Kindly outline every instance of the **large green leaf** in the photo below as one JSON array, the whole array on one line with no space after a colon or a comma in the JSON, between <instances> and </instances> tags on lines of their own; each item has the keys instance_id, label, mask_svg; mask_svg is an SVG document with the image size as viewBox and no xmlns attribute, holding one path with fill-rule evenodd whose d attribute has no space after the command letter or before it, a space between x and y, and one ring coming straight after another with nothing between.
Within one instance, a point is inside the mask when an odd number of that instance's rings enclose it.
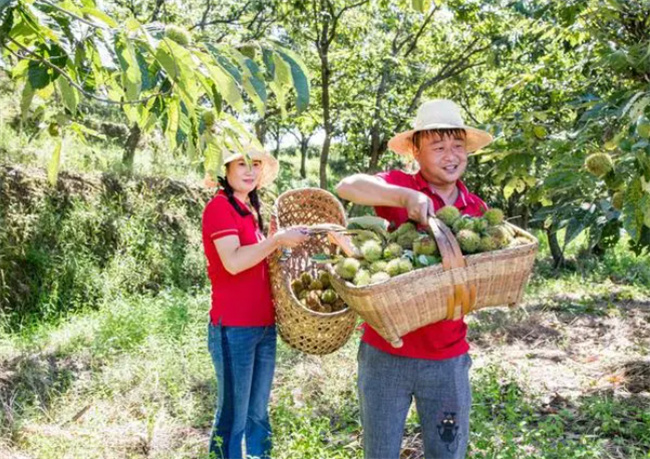
<instances>
[{"instance_id":1,"label":"large green leaf","mask_svg":"<svg viewBox=\"0 0 650 459\"><path fill-rule=\"evenodd\" d=\"M236 80L238 84L242 84L242 75L240 71L224 54L220 49L215 46L210 44L206 44L206 48L214 58L219 66L223 68L227 72Z\"/></svg>"},{"instance_id":2,"label":"large green leaf","mask_svg":"<svg viewBox=\"0 0 650 459\"><path fill-rule=\"evenodd\" d=\"M190 112L194 113L194 107L199 96L199 88L195 72L196 64L191 55L187 50L170 39L165 39L160 42L156 52L156 58L166 72L175 83L177 87L179 95L186 104Z\"/></svg>"},{"instance_id":3,"label":"large green leaf","mask_svg":"<svg viewBox=\"0 0 650 459\"><path fill-rule=\"evenodd\" d=\"M23 121L25 121L29 112L29 108L33 99L35 92L28 79L25 83L22 93L21 102L21 116Z\"/></svg>"},{"instance_id":4,"label":"large green leaf","mask_svg":"<svg viewBox=\"0 0 650 459\"><path fill-rule=\"evenodd\" d=\"M142 77L140 68L132 41L127 39L124 35L116 37L115 50L122 72L122 82L125 89L127 100L137 100L140 94L142 85Z\"/></svg>"},{"instance_id":5,"label":"large green leaf","mask_svg":"<svg viewBox=\"0 0 650 459\"><path fill-rule=\"evenodd\" d=\"M278 49L277 52L290 66L294 89L296 90L297 96L296 104L299 112L303 111L309 106L310 92L310 87L307 70L304 64L294 53L285 49Z\"/></svg>"},{"instance_id":6,"label":"large green leaf","mask_svg":"<svg viewBox=\"0 0 650 459\"><path fill-rule=\"evenodd\" d=\"M267 100L267 96L266 87L261 75L260 69L255 62L248 58L245 58L243 62L247 71L244 80L244 87L260 114L264 113Z\"/></svg>"},{"instance_id":7,"label":"large green leaf","mask_svg":"<svg viewBox=\"0 0 650 459\"><path fill-rule=\"evenodd\" d=\"M286 95L292 84L291 73L289 65L280 56L273 52L272 58L274 73L274 79L268 84L276 97L279 108L280 108L282 117L286 119Z\"/></svg>"},{"instance_id":8,"label":"large green leaf","mask_svg":"<svg viewBox=\"0 0 650 459\"><path fill-rule=\"evenodd\" d=\"M51 79L48 67L39 63L35 61L30 61L28 67L27 77L29 81L32 88L36 90L46 87L50 83Z\"/></svg>"},{"instance_id":9,"label":"large green leaf","mask_svg":"<svg viewBox=\"0 0 650 459\"><path fill-rule=\"evenodd\" d=\"M206 55L202 53L196 53L205 66L218 91L222 95L226 102L239 112L243 111L244 103L239 88L235 79L232 75L224 70L221 66L217 65Z\"/></svg>"},{"instance_id":10,"label":"large green leaf","mask_svg":"<svg viewBox=\"0 0 650 459\"><path fill-rule=\"evenodd\" d=\"M623 209L624 220L623 218L624 227L634 242L638 242L642 234L643 226L650 226L650 193L644 191L642 182L640 177L636 177L625 190Z\"/></svg>"},{"instance_id":11,"label":"large green leaf","mask_svg":"<svg viewBox=\"0 0 650 459\"><path fill-rule=\"evenodd\" d=\"M73 116L75 115L79 101L79 95L76 89L70 85L66 78L59 78L56 83L60 91L63 103Z\"/></svg>"}]
</instances>

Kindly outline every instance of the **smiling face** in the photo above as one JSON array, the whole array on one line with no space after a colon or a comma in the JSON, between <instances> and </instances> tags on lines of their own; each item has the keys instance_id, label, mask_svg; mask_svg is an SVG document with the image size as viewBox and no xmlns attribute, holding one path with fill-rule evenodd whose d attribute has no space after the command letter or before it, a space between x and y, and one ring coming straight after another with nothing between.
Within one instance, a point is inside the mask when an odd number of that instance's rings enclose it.
<instances>
[{"instance_id":1,"label":"smiling face","mask_svg":"<svg viewBox=\"0 0 650 459\"><path fill-rule=\"evenodd\" d=\"M420 165L420 169L425 180L435 186L443 187L455 184L465 171L467 164L466 136L464 130L455 130L441 131L426 131L415 133L413 141L415 146L414 151L414 157Z\"/></svg>"},{"instance_id":2,"label":"smiling face","mask_svg":"<svg viewBox=\"0 0 650 459\"><path fill-rule=\"evenodd\" d=\"M261 160L251 160L251 164L247 163L243 158L234 160L228 163L226 167L226 175L228 182L235 192L244 195L246 195L252 191L258 186L261 175L263 164Z\"/></svg>"}]
</instances>

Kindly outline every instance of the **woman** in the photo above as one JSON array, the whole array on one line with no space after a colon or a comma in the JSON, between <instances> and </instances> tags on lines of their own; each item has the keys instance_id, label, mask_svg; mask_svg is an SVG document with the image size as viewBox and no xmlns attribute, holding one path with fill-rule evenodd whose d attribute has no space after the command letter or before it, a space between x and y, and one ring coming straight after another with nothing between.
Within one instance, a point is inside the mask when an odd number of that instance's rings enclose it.
<instances>
[{"instance_id":1,"label":"woman","mask_svg":"<svg viewBox=\"0 0 650 459\"><path fill-rule=\"evenodd\" d=\"M272 183L278 172L278 162L270 154L249 144L243 148L249 159L248 163L241 153L226 154L224 160L226 171L225 177L220 179L221 189L205 208L203 216L203 244L208 263L208 273L212 286L212 304L209 328L209 348L217 375L218 387L217 409L210 444L210 457L234 459L242 458L242 438L246 437L246 456L269 458L271 446L271 431L268 412L268 403L275 366L276 336L271 288L266 258L280 247L295 247L309 238L303 227L278 232L268 239L264 237L257 189Z\"/></svg>"}]
</instances>

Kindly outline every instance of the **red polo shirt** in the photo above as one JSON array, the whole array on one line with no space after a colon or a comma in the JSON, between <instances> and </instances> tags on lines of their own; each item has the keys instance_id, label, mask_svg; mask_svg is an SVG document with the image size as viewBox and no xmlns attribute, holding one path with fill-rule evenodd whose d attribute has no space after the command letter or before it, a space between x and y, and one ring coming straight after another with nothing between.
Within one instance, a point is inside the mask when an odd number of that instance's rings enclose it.
<instances>
[{"instance_id":1,"label":"red polo shirt","mask_svg":"<svg viewBox=\"0 0 650 459\"><path fill-rule=\"evenodd\" d=\"M208 264L207 268L212 287L212 304L210 315L213 324L218 324L219 318L224 326L266 326L274 324L274 312L268 266L265 260L250 268L235 275L230 274L224 267L214 243L217 239L228 236L238 236L241 246L256 244L264 239L253 214L241 217L228 200L224 192L221 191L208 203L203 213L202 232L204 249ZM240 207L246 209L246 205L238 200Z\"/></svg>"},{"instance_id":2,"label":"red polo shirt","mask_svg":"<svg viewBox=\"0 0 650 459\"><path fill-rule=\"evenodd\" d=\"M403 343L402 348L395 348L378 334L372 327L364 324L365 331L363 337L363 341L387 353L407 357L437 360L451 358L464 354L469 348L466 338L467 327L462 318L458 320L446 320L422 327L402 337ZM436 211L445 205L443 199L429 188L428 184L419 172L415 174L409 174L399 170L388 171L376 175L389 184L414 189L425 193L433 202ZM454 205L464 214L472 216L481 216L487 208L486 204L477 196L469 192L462 182L458 180L459 195ZM375 206L376 214L390 222L394 229L408 220L408 214L405 208Z\"/></svg>"}]
</instances>

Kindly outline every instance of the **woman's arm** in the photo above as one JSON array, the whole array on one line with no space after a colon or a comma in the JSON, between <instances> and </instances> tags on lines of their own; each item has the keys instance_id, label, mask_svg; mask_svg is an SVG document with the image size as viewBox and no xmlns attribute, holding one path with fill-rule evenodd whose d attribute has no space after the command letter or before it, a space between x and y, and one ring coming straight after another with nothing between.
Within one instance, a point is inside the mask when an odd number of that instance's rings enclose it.
<instances>
[{"instance_id":1,"label":"woman's arm","mask_svg":"<svg viewBox=\"0 0 650 459\"><path fill-rule=\"evenodd\" d=\"M235 275L256 265L262 261L280 247L294 247L305 241L309 236L303 229L295 228L296 229L283 230L279 231L272 236L256 244L242 246L238 236L226 236L214 241L217 250L224 267L230 274Z\"/></svg>"},{"instance_id":2,"label":"woman's arm","mask_svg":"<svg viewBox=\"0 0 650 459\"><path fill-rule=\"evenodd\" d=\"M407 209L409 218L426 224L428 215L432 215L434 211L433 203L424 193L408 188L389 184L378 178L364 174L356 174L342 180L336 187L337 194L342 198L358 204L372 206L401 207Z\"/></svg>"}]
</instances>

